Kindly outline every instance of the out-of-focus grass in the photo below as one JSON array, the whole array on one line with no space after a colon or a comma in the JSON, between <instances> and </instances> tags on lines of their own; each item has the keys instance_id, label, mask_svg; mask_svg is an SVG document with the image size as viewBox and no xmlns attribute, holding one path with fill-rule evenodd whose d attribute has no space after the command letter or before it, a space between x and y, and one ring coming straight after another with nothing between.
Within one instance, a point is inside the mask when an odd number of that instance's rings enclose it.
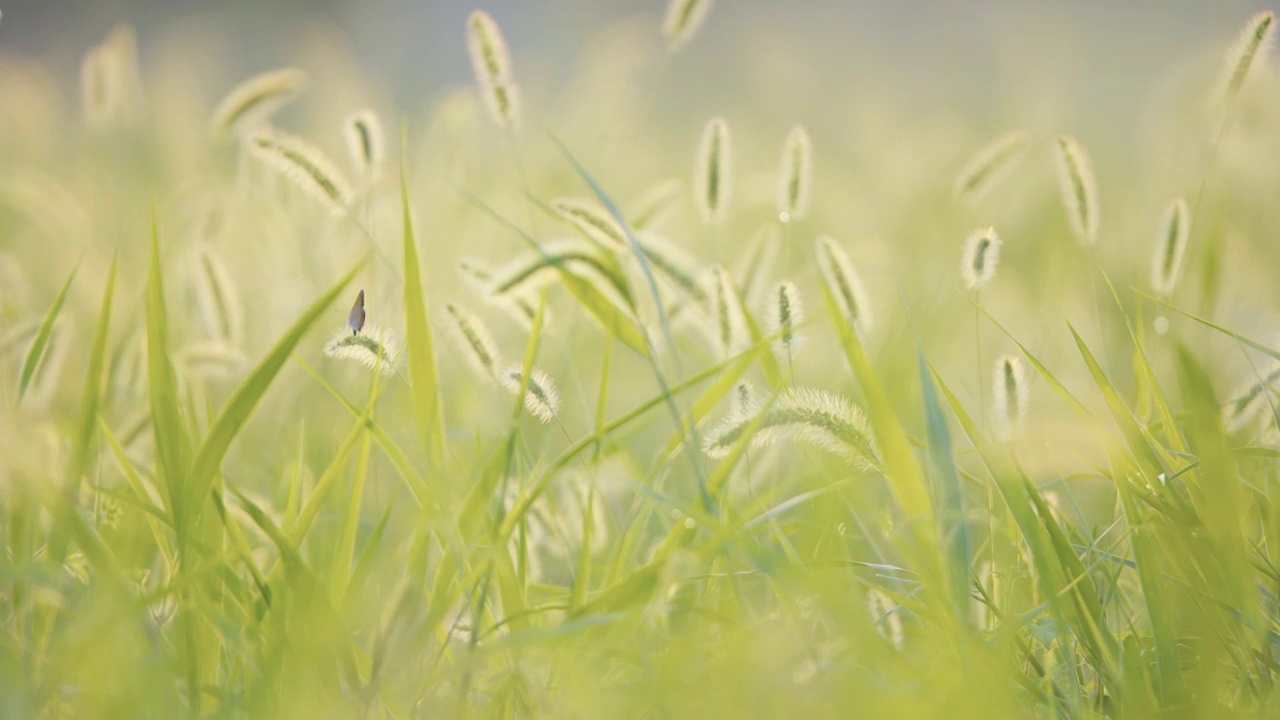
<instances>
[{"instance_id":1,"label":"out-of-focus grass","mask_svg":"<svg viewBox=\"0 0 1280 720\"><path fill-rule=\"evenodd\" d=\"M1172 73L1141 118L1111 117L1090 131L1023 118L926 117L833 90L826 115L773 126L751 101L707 103L692 126L665 126L664 91L676 72L696 73L654 23L610 30L562 95L526 87L521 131L492 123L480 94L519 86L520 57L485 88L449 88L425 109L397 108L354 68L311 58L309 92L243 126L210 129L217 96L198 57L139 58L127 28L86 53L84 88L60 87L27 60L0 58L0 457L0 715L7 717L867 716L1010 717L1272 716L1277 710L1280 560L1274 268L1280 86L1259 54L1250 82L1221 103L1208 65ZM1074 135L1096 165L1098 243L1078 246L1054 176L1053 156L1062 135ZM1165 209L1178 196L1190 209L1188 251L1177 283L1150 287ZM990 225L1004 242L993 281L973 291L959 270L966 236ZM385 126L389 160L343 148L343 120L369 106ZM1004 136L1018 158L998 178L959 180L975 151ZM812 146L812 206L778 168L808 166L783 146L793 124L807 127ZM728 118L730 164L694 160L700 127L713 115ZM318 145L298 158L247 139L270 124ZM722 211L701 213L691 190L733 180ZM344 313L362 287L369 325L354 335ZM447 301L489 329L470 342ZM656 206L640 198L675 178L684 188ZM819 235L832 236L848 261L814 252ZM1210 37L1188 57L1227 53Z\"/></svg>"}]
</instances>

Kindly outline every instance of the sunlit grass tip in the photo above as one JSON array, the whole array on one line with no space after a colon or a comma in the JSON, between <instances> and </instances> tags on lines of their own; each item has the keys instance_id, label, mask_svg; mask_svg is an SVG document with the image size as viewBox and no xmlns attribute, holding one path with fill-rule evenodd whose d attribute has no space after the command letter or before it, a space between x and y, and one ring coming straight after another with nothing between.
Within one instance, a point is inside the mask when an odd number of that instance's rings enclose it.
<instances>
[{"instance_id":1,"label":"sunlit grass tip","mask_svg":"<svg viewBox=\"0 0 1280 720\"><path fill-rule=\"evenodd\" d=\"M542 423L548 423L555 418L560 406L560 398L558 390L549 376L538 368L533 368L531 371L524 403L527 410ZM501 384L511 395L518 395L522 384L522 367L512 364L502 371Z\"/></svg>"},{"instance_id":2,"label":"sunlit grass tip","mask_svg":"<svg viewBox=\"0 0 1280 720\"><path fill-rule=\"evenodd\" d=\"M323 350L328 357L355 361L371 369L377 368L383 374L392 374L397 370L400 353L400 346L392 330L373 325L366 325L362 331L354 334L346 326L336 331Z\"/></svg>"},{"instance_id":3,"label":"sunlit grass tip","mask_svg":"<svg viewBox=\"0 0 1280 720\"><path fill-rule=\"evenodd\" d=\"M721 358L731 357L746 349L748 337L746 319L732 277L726 269L719 265L714 265L706 271L703 282L708 305L708 332L714 346Z\"/></svg>"},{"instance_id":4,"label":"sunlit grass tip","mask_svg":"<svg viewBox=\"0 0 1280 720\"><path fill-rule=\"evenodd\" d=\"M1246 86L1255 72L1255 68L1264 65L1274 40L1276 20L1275 15L1272 11L1264 11L1256 14L1249 19L1241 30L1237 39L1224 57L1222 75L1219 81L1216 95L1219 105L1229 104Z\"/></svg>"},{"instance_id":5,"label":"sunlit grass tip","mask_svg":"<svg viewBox=\"0 0 1280 720\"><path fill-rule=\"evenodd\" d=\"M904 627L897 603L883 591L872 587L867 592L868 611L873 624L881 635L897 650L901 650L904 646L905 640Z\"/></svg>"},{"instance_id":6,"label":"sunlit grass tip","mask_svg":"<svg viewBox=\"0 0 1280 720\"><path fill-rule=\"evenodd\" d=\"M264 72L247 79L231 90L218 105L212 117L211 126L216 133L237 133L256 130L268 122L271 116L305 92L310 80L304 71L291 67Z\"/></svg>"},{"instance_id":7,"label":"sunlit grass tip","mask_svg":"<svg viewBox=\"0 0 1280 720\"><path fill-rule=\"evenodd\" d=\"M459 350L475 374L482 380L499 381L499 367L502 361L497 345L487 327L479 317L454 303L446 303L444 307L450 321L448 325L449 332Z\"/></svg>"},{"instance_id":8,"label":"sunlit grass tip","mask_svg":"<svg viewBox=\"0 0 1280 720\"><path fill-rule=\"evenodd\" d=\"M343 134L349 156L362 177L367 180L375 179L381 174L385 158L385 138L381 122L376 113L370 109L362 109L351 114L343 122Z\"/></svg>"},{"instance_id":9,"label":"sunlit grass tip","mask_svg":"<svg viewBox=\"0 0 1280 720\"><path fill-rule=\"evenodd\" d=\"M1025 155L1030 143L1030 136L1025 130L1015 130L994 140L977 150L963 166L955 181L954 188L956 196L965 201L975 202L981 199L1001 180L1011 173Z\"/></svg>"},{"instance_id":10,"label":"sunlit grass tip","mask_svg":"<svg viewBox=\"0 0 1280 720\"><path fill-rule=\"evenodd\" d=\"M1184 199L1176 198L1169 204L1163 216L1152 260L1152 271L1151 280L1154 291L1161 297L1167 297L1171 295L1179 278L1188 243L1190 226L1188 206Z\"/></svg>"},{"instance_id":11,"label":"sunlit grass tip","mask_svg":"<svg viewBox=\"0 0 1280 720\"><path fill-rule=\"evenodd\" d=\"M704 23L713 4L712 0L669 0L663 22L663 35L667 42L668 52L676 52L693 38Z\"/></svg>"},{"instance_id":12,"label":"sunlit grass tip","mask_svg":"<svg viewBox=\"0 0 1280 720\"><path fill-rule=\"evenodd\" d=\"M550 205L560 218L592 242L606 249L616 252L626 250L628 245L625 233L622 228L606 210L597 202L583 198L566 197L554 199Z\"/></svg>"},{"instance_id":13,"label":"sunlit grass tip","mask_svg":"<svg viewBox=\"0 0 1280 720\"><path fill-rule=\"evenodd\" d=\"M200 245L194 254L194 292L198 313L208 335L233 346L239 345L243 339L243 316L240 295L231 275L216 252L209 245Z\"/></svg>"},{"instance_id":14,"label":"sunlit grass tip","mask_svg":"<svg viewBox=\"0 0 1280 720\"><path fill-rule=\"evenodd\" d=\"M998 267L1002 245L1002 241L994 229L989 227L974 231L966 238L961 267L961 275L967 289L976 290L985 288L994 280Z\"/></svg>"},{"instance_id":15,"label":"sunlit grass tip","mask_svg":"<svg viewBox=\"0 0 1280 720\"><path fill-rule=\"evenodd\" d=\"M1079 142L1073 137L1064 135L1056 138L1054 154L1060 192L1070 228L1078 243L1087 247L1096 243L1099 231L1100 215L1098 188L1090 158Z\"/></svg>"},{"instance_id":16,"label":"sunlit grass tip","mask_svg":"<svg viewBox=\"0 0 1280 720\"><path fill-rule=\"evenodd\" d=\"M816 252L819 268L834 297L844 319L852 326L864 332L869 331L873 325L873 317L864 287L849 256L837 241L829 236L822 235L816 240Z\"/></svg>"},{"instance_id":17,"label":"sunlit grass tip","mask_svg":"<svg viewBox=\"0 0 1280 720\"><path fill-rule=\"evenodd\" d=\"M806 130L802 126L796 125L790 131L784 143L777 180L776 201L780 220L785 223L806 218L811 206L813 176L813 152L811 140Z\"/></svg>"},{"instance_id":18,"label":"sunlit grass tip","mask_svg":"<svg viewBox=\"0 0 1280 720\"><path fill-rule=\"evenodd\" d=\"M469 15L467 23L467 44L474 76L493 118L500 126L510 129L518 129L520 122L520 100L519 91L513 79L510 51L498 25L489 13L477 10Z\"/></svg>"},{"instance_id":19,"label":"sunlit grass tip","mask_svg":"<svg viewBox=\"0 0 1280 720\"><path fill-rule=\"evenodd\" d=\"M715 117L708 121L704 127L695 156L693 187L694 202L704 222L712 226L721 224L726 216L732 189L731 138L727 123L723 118Z\"/></svg>"},{"instance_id":20,"label":"sunlit grass tip","mask_svg":"<svg viewBox=\"0 0 1280 720\"><path fill-rule=\"evenodd\" d=\"M996 435L1002 440L1008 441L1016 437L1021 430L1029 410L1030 397L1027 372L1022 357L1014 355L1003 355L996 360L993 381L993 404Z\"/></svg>"},{"instance_id":21,"label":"sunlit grass tip","mask_svg":"<svg viewBox=\"0 0 1280 720\"><path fill-rule=\"evenodd\" d=\"M251 151L265 164L274 169L303 192L328 207L334 215L343 214L349 206L351 195L350 186L336 165L317 147L297 136L277 131L254 135L250 141Z\"/></svg>"},{"instance_id":22,"label":"sunlit grass tip","mask_svg":"<svg viewBox=\"0 0 1280 720\"><path fill-rule=\"evenodd\" d=\"M650 186L634 203L628 216L632 227L637 231L657 228L674 212L684 191L684 182L678 179L669 179Z\"/></svg>"},{"instance_id":23,"label":"sunlit grass tip","mask_svg":"<svg viewBox=\"0 0 1280 720\"><path fill-rule=\"evenodd\" d=\"M775 284L769 293L764 315L766 319L768 335L776 337L775 350L779 355L789 360L796 355L804 344L804 337L799 334L798 327L804 322L805 314L803 303L797 285L789 280L782 280Z\"/></svg>"},{"instance_id":24,"label":"sunlit grass tip","mask_svg":"<svg viewBox=\"0 0 1280 720\"><path fill-rule=\"evenodd\" d=\"M877 452L870 426L862 410L840 395L810 388L792 387L783 390L772 404L752 401L744 404L746 412L730 414L720 425L707 434L703 450L709 457L718 458L729 454L761 412L766 414L751 441L752 447L764 447L780 439L803 441L865 466L878 466Z\"/></svg>"}]
</instances>

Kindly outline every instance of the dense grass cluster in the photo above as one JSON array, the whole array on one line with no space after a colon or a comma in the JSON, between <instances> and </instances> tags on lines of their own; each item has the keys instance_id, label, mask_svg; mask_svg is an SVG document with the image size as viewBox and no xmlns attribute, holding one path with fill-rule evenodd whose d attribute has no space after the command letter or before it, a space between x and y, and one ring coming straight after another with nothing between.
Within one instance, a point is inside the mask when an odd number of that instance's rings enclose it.
<instances>
[{"instance_id":1,"label":"dense grass cluster","mask_svg":"<svg viewBox=\"0 0 1280 720\"><path fill-rule=\"evenodd\" d=\"M1138 128L1151 147L1124 153L1103 133L1001 117L1002 127L908 117L833 125L816 116L758 123L752 105L695 108L696 122L661 126L664 73L732 3L672 0L664 18L617 30L557 103L522 75L497 18L478 10L459 29L476 75L417 113L397 108L330 54L213 89L218 68L173 50L143 58L124 26L85 53L77 91L23 58L0 54L0 717L1040 717L1268 717L1280 713L1280 375L1274 282L1280 85L1267 67L1274 15L1249 18L1235 46L1205 44L1226 66L1177 71L1144 119L1110 118L1106 128Z\"/></svg>"}]
</instances>

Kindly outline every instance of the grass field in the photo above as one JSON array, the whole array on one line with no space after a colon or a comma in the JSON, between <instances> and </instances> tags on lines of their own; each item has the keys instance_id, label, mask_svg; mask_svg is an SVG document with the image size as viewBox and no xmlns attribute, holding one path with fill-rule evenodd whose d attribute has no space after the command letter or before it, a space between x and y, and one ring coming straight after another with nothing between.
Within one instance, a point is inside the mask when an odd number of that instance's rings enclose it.
<instances>
[{"instance_id":1,"label":"grass field","mask_svg":"<svg viewBox=\"0 0 1280 720\"><path fill-rule=\"evenodd\" d=\"M1092 718L1280 716L1280 295L1277 291L1280 85L1268 62L1274 15L1240 17L1240 39L1209 37L1152 90L1147 112L1081 129L1017 116L918 115L894 103L834 96L828 117L785 117L785 110L699 99L683 125L664 104L664 83L697 70L684 55L734 4L674 0L666 18L614 27L557 89L526 84L496 19L477 11L463 27L476 76L418 109L397 107L336 53L222 86L203 79L209 62L171 42L149 57L124 25L85 52L78 89L19 56L0 56L0 718L809 717Z\"/></svg>"}]
</instances>

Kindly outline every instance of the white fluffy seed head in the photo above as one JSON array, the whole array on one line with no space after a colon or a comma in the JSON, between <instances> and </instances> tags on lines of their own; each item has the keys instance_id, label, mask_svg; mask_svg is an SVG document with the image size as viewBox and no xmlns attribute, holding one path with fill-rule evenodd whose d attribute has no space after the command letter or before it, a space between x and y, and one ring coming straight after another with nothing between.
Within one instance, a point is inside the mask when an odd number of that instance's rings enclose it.
<instances>
[{"instance_id":1,"label":"white fluffy seed head","mask_svg":"<svg viewBox=\"0 0 1280 720\"><path fill-rule=\"evenodd\" d=\"M976 202L982 199L986 193L1015 168L1025 155L1030 141L1028 133L1022 130L1015 130L987 144L975 152L965 164L957 177L955 184L955 194L962 200L968 202Z\"/></svg>"},{"instance_id":2,"label":"white fluffy seed head","mask_svg":"<svg viewBox=\"0 0 1280 720\"><path fill-rule=\"evenodd\" d=\"M348 183L336 165L318 148L299 137L278 131L256 134L249 140L251 152L265 164L275 170L304 193L328 207L333 214L340 215L346 211L352 194Z\"/></svg>"},{"instance_id":3,"label":"white fluffy seed head","mask_svg":"<svg viewBox=\"0 0 1280 720\"><path fill-rule=\"evenodd\" d=\"M524 401L526 409L542 423L548 423L555 418L560 406L560 397L556 386L547 374L535 367L531 370ZM522 367L512 364L502 371L501 384L512 396L519 395L522 383Z\"/></svg>"},{"instance_id":4,"label":"white fluffy seed head","mask_svg":"<svg viewBox=\"0 0 1280 720\"><path fill-rule=\"evenodd\" d=\"M448 325L449 331L458 349L479 379L487 381L499 380L499 367L502 361L497 345L488 329L479 317L453 303L446 303L444 307L450 321Z\"/></svg>"},{"instance_id":5,"label":"white fluffy seed head","mask_svg":"<svg viewBox=\"0 0 1280 720\"><path fill-rule=\"evenodd\" d=\"M1182 198L1177 198L1170 203L1163 216L1152 262L1152 286L1157 294L1164 297L1171 295L1179 278L1188 243L1190 222L1187 204Z\"/></svg>"},{"instance_id":6,"label":"white fluffy seed head","mask_svg":"<svg viewBox=\"0 0 1280 720\"><path fill-rule=\"evenodd\" d=\"M1002 440L1007 441L1013 439L1019 431L1029 410L1029 386L1024 361L1020 356L1005 355L998 358L995 365L993 381L993 399L996 435Z\"/></svg>"},{"instance_id":7,"label":"white fluffy seed head","mask_svg":"<svg viewBox=\"0 0 1280 720\"><path fill-rule=\"evenodd\" d=\"M804 339L799 333L798 328L804 320L805 314L802 300L797 286L789 280L782 280L774 285L768 295L768 302L765 308L768 335L776 337L775 350L779 355L789 360L797 354L802 346Z\"/></svg>"},{"instance_id":8,"label":"white fluffy seed head","mask_svg":"<svg viewBox=\"0 0 1280 720\"><path fill-rule=\"evenodd\" d=\"M595 244L612 251L625 251L628 247L627 238L622 228L610 214L597 202L583 198L566 197L553 200L550 205L560 218Z\"/></svg>"},{"instance_id":9,"label":"white fluffy seed head","mask_svg":"<svg viewBox=\"0 0 1280 720\"><path fill-rule=\"evenodd\" d=\"M864 288L851 260L839 243L832 238L824 235L819 237L816 242L816 253L820 271L844 318L851 326L863 332L869 331L873 324L873 317Z\"/></svg>"},{"instance_id":10,"label":"white fluffy seed head","mask_svg":"<svg viewBox=\"0 0 1280 720\"><path fill-rule=\"evenodd\" d=\"M898 650L903 648L905 640L903 625L896 602L881 590L874 588L867 590L868 611L872 621L882 636Z\"/></svg>"},{"instance_id":11,"label":"white fluffy seed head","mask_svg":"<svg viewBox=\"0 0 1280 720\"><path fill-rule=\"evenodd\" d=\"M478 10L471 13L467 22L467 43L474 76L492 116L500 126L513 130L518 129L520 122L520 95L513 78L510 52L499 27L490 14Z\"/></svg>"},{"instance_id":12,"label":"white fluffy seed head","mask_svg":"<svg viewBox=\"0 0 1280 720\"><path fill-rule=\"evenodd\" d=\"M343 133L350 158L362 177L367 180L376 179L381 173L385 158L385 138L382 125L376 113L370 109L364 109L353 113L344 120Z\"/></svg>"},{"instance_id":13,"label":"white fluffy seed head","mask_svg":"<svg viewBox=\"0 0 1280 720\"><path fill-rule=\"evenodd\" d=\"M722 359L735 356L746 349L748 336L746 320L731 274L722 266L714 264L704 275L704 292L707 299L708 329L713 345Z\"/></svg>"},{"instance_id":14,"label":"white fluffy seed head","mask_svg":"<svg viewBox=\"0 0 1280 720\"><path fill-rule=\"evenodd\" d=\"M383 374L391 374L396 371L401 349L394 334L389 329L374 325L366 325L361 332L353 334L350 328L346 326L336 331L324 348L325 356L355 361L371 369L377 368Z\"/></svg>"},{"instance_id":15,"label":"white fluffy seed head","mask_svg":"<svg viewBox=\"0 0 1280 720\"><path fill-rule=\"evenodd\" d=\"M1055 143L1055 157L1059 186L1069 225L1078 243L1084 246L1091 246L1097 241L1100 217L1098 189L1090 158L1078 141L1070 136L1060 136Z\"/></svg>"},{"instance_id":16,"label":"white fluffy seed head","mask_svg":"<svg viewBox=\"0 0 1280 720\"><path fill-rule=\"evenodd\" d=\"M296 68L284 68L255 75L233 88L219 104L213 115L211 124L215 133L240 133L262 129L272 115L301 95L306 89L309 81L307 74Z\"/></svg>"},{"instance_id":17,"label":"white fluffy seed head","mask_svg":"<svg viewBox=\"0 0 1280 720\"><path fill-rule=\"evenodd\" d=\"M813 176L813 153L811 140L806 130L798 125L791 129L784 144L777 181L776 200L780 219L784 222L804 219L809 213L811 204Z\"/></svg>"},{"instance_id":18,"label":"white fluffy seed head","mask_svg":"<svg viewBox=\"0 0 1280 720\"><path fill-rule=\"evenodd\" d=\"M677 51L693 38L706 19L712 5L712 0L669 0L664 18L663 35L667 42L669 52Z\"/></svg>"},{"instance_id":19,"label":"white fluffy seed head","mask_svg":"<svg viewBox=\"0 0 1280 720\"><path fill-rule=\"evenodd\" d=\"M712 226L721 224L725 219L732 188L731 139L727 122L722 118L716 117L708 121L703 130L697 150L695 161L693 184L694 203L705 223Z\"/></svg>"},{"instance_id":20,"label":"white fluffy seed head","mask_svg":"<svg viewBox=\"0 0 1280 720\"><path fill-rule=\"evenodd\" d=\"M967 237L961 264L961 275L966 287L970 289L982 289L989 285L994 279L999 264L1002 241L993 228L985 228L974 231Z\"/></svg>"},{"instance_id":21,"label":"white fluffy seed head","mask_svg":"<svg viewBox=\"0 0 1280 720\"><path fill-rule=\"evenodd\" d=\"M1270 11L1264 11L1252 16L1241 30L1239 36L1225 56L1222 75L1218 83L1217 98L1220 105L1229 104L1245 87L1254 73L1256 67L1264 65L1274 39L1276 22L1275 14Z\"/></svg>"},{"instance_id":22,"label":"white fluffy seed head","mask_svg":"<svg viewBox=\"0 0 1280 720\"><path fill-rule=\"evenodd\" d=\"M718 458L729 454L762 411L766 413L750 443L754 447L765 447L779 438L806 442L865 466L873 466L878 464L873 434L863 412L841 395L808 388L790 387L783 390L771 405L752 399L743 412L731 412L720 425L707 434L703 450L709 457Z\"/></svg>"}]
</instances>

